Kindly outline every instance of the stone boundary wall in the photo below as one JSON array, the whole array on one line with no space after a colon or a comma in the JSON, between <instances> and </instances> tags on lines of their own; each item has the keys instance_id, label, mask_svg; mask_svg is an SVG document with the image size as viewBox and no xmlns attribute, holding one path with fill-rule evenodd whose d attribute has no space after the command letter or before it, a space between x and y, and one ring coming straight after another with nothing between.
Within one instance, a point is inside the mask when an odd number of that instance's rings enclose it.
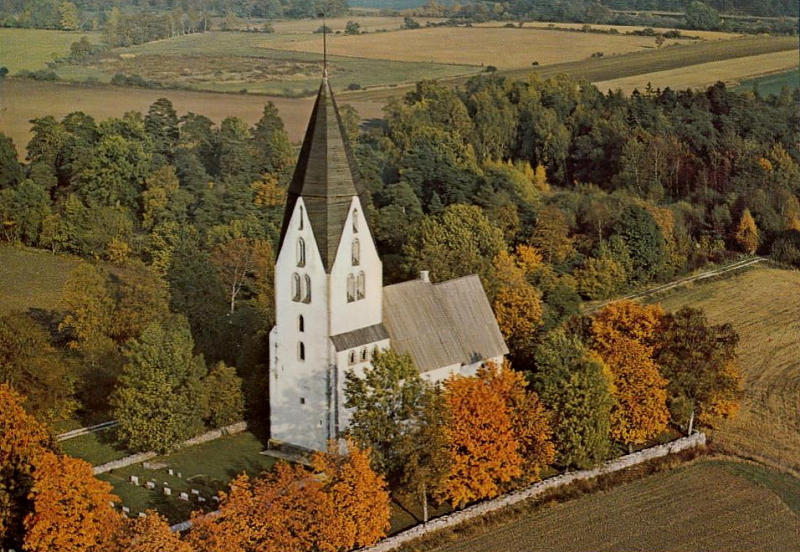
<instances>
[{"instance_id":1,"label":"stone boundary wall","mask_svg":"<svg viewBox=\"0 0 800 552\"><path fill-rule=\"evenodd\" d=\"M602 475L615 472L655 459L667 456L685 450L700 447L706 445L706 434L696 433L691 436L685 437L669 443L648 448L604 463L592 469L562 474L537 483L531 486L435 519L424 525L420 524L380 542L375 546L361 549L360 552L387 552L409 542L440 530L453 527L469 520L513 505L535 497L549 490L568 485L574 482L592 479Z\"/></svg>"},{"instance_id":2,"label":"stone boundary wall","mask_svg":"<svg viewBox=\"0 0 800 552\"><path fill-rule=\"evenodd\" d=\"M187 440L180 444L178 448L182 448L189 447L214 440L226 435L233 435L245 431L248 426L246 421L242 421L220 429L212 430L191 439ZM97 466L93 467L93 471L95 475L104 473L131 465L144 462L160 455L155 452L146 452L133 455Z\"/></svg>"}]
</instances>

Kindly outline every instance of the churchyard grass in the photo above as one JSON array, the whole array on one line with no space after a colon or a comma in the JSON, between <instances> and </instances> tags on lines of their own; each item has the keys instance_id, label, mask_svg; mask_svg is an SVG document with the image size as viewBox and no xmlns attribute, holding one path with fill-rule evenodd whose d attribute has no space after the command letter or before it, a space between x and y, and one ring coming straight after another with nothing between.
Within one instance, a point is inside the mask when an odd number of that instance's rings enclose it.
<instances>
[{"instance_id":1,"label":"churchyard grass","mask_svg":"<svg viewBox=\"0 0 800 552\"><path fill-rule=\"evenodd\" d=\"M76 437L60 442L60 448L64 453L74 457L80 458L95 466L123 458L132 454L132 453L117 445L114 441L114 434L113 430L105 430Z\"/></svg>"},{"instance_id":2,"label":"churchyard grass","mask_svg":"<svg viewBox=\"0 0 800 552\"><path fill-rule=\"evenodd\" d=\"M507 523L484 532L477 528L467 532L453 532L446 536L451 542L437 549L441 552L487 552L495 550L544 551L553 552L579 550L742 550L763 551L793 549L800 538L800 519L796 514L796 501L791 497L800 494L800 480L762 467L725 461L704 460L670 471L558 504L554 503L540 507Z\"/></svg>"}]
</instances>

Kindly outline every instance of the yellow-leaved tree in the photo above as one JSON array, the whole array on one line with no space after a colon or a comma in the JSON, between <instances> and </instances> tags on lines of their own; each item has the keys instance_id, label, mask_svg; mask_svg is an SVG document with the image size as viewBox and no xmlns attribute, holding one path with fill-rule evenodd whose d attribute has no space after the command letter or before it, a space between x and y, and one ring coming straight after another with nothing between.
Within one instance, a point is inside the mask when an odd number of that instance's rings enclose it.
<instances>
[{"instance_id":1,"label":"yellow-leaved tree","mask_svg":"<svg viewBox=\"0 0 800 552\"><path fill-rule=\"evenodd\" d=\"M758 247L759 243L759 234L758 229L749 209L745 209L734 231L734 240L741 250L749 254L754 254Z\"/></svg>"}]
</instances>

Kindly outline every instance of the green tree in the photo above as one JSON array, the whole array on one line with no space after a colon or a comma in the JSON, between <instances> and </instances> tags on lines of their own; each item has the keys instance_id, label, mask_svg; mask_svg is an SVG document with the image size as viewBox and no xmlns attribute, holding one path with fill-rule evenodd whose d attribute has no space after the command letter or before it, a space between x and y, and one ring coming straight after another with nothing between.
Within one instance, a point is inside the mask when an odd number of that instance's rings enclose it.
<instances>
[{"instance_id":1,"label":"green tree","mask_svg":"<svg viewBox=\"0 0 800 552\"><path fill-rule=\"evenodd\" d=\"M656 276L665 264L667 251L664 237L654 217L645 209L639 206L631 205L622 211L619 220L614 228L615 233L627 247L632 261L632 271L630 275L633 280L643 283L648 281Z\"/></svg>"},{"instance_id":2,"label":"green tree","mask_svg":"<svg viewBox=\"0 0 800 552\"><path fill-rule=\"evenodd\" d=\"M62 30L73 31L80 29L80 20L78 10L75 4L68 1L64 1L59 5L60 26Z\"/></svg>"},{"instance_id":3,"label":"green tree","mask_svg":"<svg viewBox=\"0 0 800 552\"><path fill-rule=\"evenodd\" d=\"M11 187L20 182L23 177L23 169L18 160L18 155L13 140L4 134L0 133L0 190Z\"/></svg>"},{"instance_id":4,"label":"green tree","mask_svg":"<svg viewBox=\"0 0 800 552\"><path fill-rule=\"evenodd\" d=\"M75 349L101 351L113 346L109 338L114 320L115 301L108 275L103 271L90 263L81 263L71 271L64 286L63 301L67 313L59 326L59 330L71 337L70 346Z\"/></svg>"},{"instance_id":5,"label":"green tree","mask_svg":"<svg viewBox=\"0 0 800 552\"><path fill-rule=\"evenodd\" d=\"M193 353L194 343L185 318L176 316L163 322L156 322L147 327L140 338L132 341L125 352L126 359L118 386L111 398L115 418L120 424L117 430L119 438L130 450L165 452L181 442L200 433L204 429L203 421L208 411L207 393L202 381L207 371L203 357Z\"/></svg>"},{"instance_id":6,"label":"green tree","mask_svg":"<svg viewBox=\"0 0 800 552\"><path fill-rule=\"evenodd\" d=\"M234 367L227 366L224 362L218 362L205 379L205 385L208 398L208 425L213 428L221 428L244 420L245 401L242 386L242 380L238 376Z\"/></svg>"},{"instance_id":7,"label":"green tree","mask_svg":"<svg viewBox=\"0 0 800 552\"><path fill-rule=\"evenodd\" d=\"M120 135L106 135L95 145L88 163L78 176L77 192L89 205L112 207L118 203L133 210L138 210L138 203L150 166L150 155L139 140L128 139Z\"/></svg>"},{"instance_id":8,"label":"green tree","mask_svg":"<svg viewBox=\"0 0 800 552\"><path fill-rule=\"evenodd\" d=\"M354 409L348 430L355 440L373 451L372 462L376 470L383 473L392 481L397 481L405 465L400 444L406 435L419 421L423 397L427 390L427 386L409 354L400 354L391 349L373 354L371 366L365 368L362 376L351 370L346 373L345 388L345 407Z\"/></svg>"},{"instance_id":9,"label":"green tree","mask_svg":"<svg viewBox=\"0 0 800 552\"><path fill-rule=\"evenodd\" d=\"M693 1L686 7L686 22L689 28L703 30L716 30L720 28L721 21L717 10L707 4L697 1Z\"/></svg>"},{"instance_id":10,"label":"green tree","mask_svg":"<svg viewBox=\"0 0 800 552\"><path fill-rule=\"evenodd\" d=\"M585 469L602 462L610 453L610 415L613 402L603 362L591 355L578 339L567 334L562 329L550 333L547 338L537 349L535 357L536 369L531 379L533 388L552 414L553 440L556 452L556 464L566 468Z\"/></svg>"},{"instance_id":11,"label":"green tree","mask_svg":"<svg viewBox=\"0 0 800 552\"><path fill-rule=\"evenodd\" d=\"M256 165L256 170L259 174L266 173L281 173L293 164L294 156L294 150L276 106L270 101L265 106L261 117L252 130L253 143L255 151Z\"/></svg>"},{"instance_id":12,"label":"green tree","mask_svg":"<svg viewBox=\"0 0 800 552\"><path fill-rule=\"evenodd\" d=\"M354 21L348 21L345 27L345 34L351 35L355 35L360 34L360 24Z\"/></svg>"},{"instance_id":13,"label":"green tree","mask_svg":"<svg viewBox=\"0 0 800 552\"><path fill-rule=\"evenodd\" d=\"M730 324L709 325L705 313L700 309L684 307L676 312L665 315L658 337L654 357L668 383L667 389L672 416L687 427L687 432L691 435L696 413L700 413L701 420L712 426L715 417L729 417L736 412L741 394L741 376L734 365L739 336Z\"/></svg>"},{"instance_id":14,"label":"green tree","mask_svg":"<svg viewBox=\"0 0 800 552\"><path fill-rule=\"evenodd\" d=\"M175 148L179 139L178 116L171 101L166 98L160 98L150 106L147 114L144 119L145 130L152 140L152 153L160 157L162 163L173 161Z\"/></svg>"}]
</instances>

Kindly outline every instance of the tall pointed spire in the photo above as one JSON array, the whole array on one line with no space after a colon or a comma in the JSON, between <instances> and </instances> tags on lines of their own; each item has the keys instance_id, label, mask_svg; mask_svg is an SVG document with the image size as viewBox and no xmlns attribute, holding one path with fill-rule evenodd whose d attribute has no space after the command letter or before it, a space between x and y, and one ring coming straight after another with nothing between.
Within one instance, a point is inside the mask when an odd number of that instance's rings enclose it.
<instances>
[{"instance_id":1,"label":"tall pointed spire","mask_svg":"<svg viewBox=\"0 0 800 552\"><path fill-rule=\"evenodd\" d=\"M358 196L363 209L367 204L366 192L360 180L357 169L328 79L323 77L300 153L293 178L289 188L279 247L282 246L288 225L298 199L302 196L326 273L331 271L353 196Z\"/></svg>"}]
</instances>

